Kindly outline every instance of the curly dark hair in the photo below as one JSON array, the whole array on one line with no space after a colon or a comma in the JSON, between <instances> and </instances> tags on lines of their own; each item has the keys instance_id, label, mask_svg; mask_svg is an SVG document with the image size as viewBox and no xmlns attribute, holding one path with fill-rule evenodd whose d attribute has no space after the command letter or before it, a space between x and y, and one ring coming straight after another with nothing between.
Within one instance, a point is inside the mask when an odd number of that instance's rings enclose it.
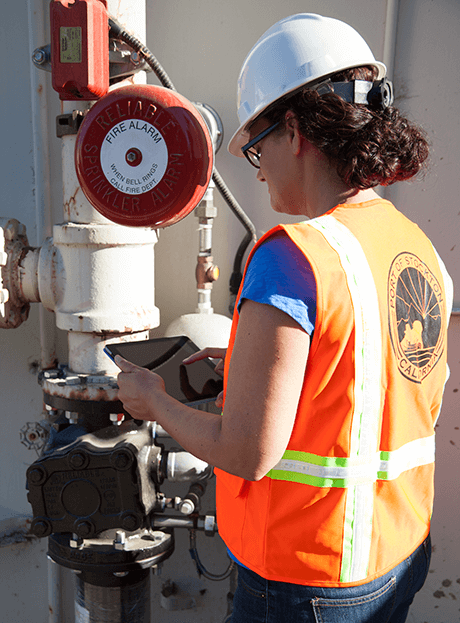
<instances>
[{"instance_id":1,"label":"curly dark hair","mask_svg":"<svg viewBox=\"0 0 460 623\"><path fill-rule=\"evenodd\" d=\"M286 112L292 110L298 118L302 135L322 152L336 168L340 177L350 188L365 189L380 185L387 186L399 181L410 179L420 171L426 162L429 154L429 146L423 130L403 117L397 108L390 106L383 110L372 110L368 105L348 103L332 92L320 95L316 90L307 86L277 103L262 115L272 122L281 121L283 129ZM362 67L344 71L330 76L331 81L346 82L357 79L371 81L375 79L377 70L372 67Z\"/></svg>"}]
</instances>

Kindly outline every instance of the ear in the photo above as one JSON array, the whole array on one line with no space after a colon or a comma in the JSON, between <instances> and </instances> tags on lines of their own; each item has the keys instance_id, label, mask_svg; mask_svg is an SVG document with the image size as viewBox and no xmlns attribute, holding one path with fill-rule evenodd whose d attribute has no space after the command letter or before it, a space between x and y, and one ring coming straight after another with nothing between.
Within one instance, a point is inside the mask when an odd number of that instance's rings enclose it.
<instances>
[{"instance_id":1,"label":"ear","mask_svg":"<svg viewBox=\"0 0 460 623\"><path fill-rule=\"evenodd\" d=\"M296 156L300 155L305 146L307 142L306 140L300 132L298 119L293 111L287 111L285 117L285 125L287 133L288 138L290 142L293 152Z\"/></svg>"}]
</instances>

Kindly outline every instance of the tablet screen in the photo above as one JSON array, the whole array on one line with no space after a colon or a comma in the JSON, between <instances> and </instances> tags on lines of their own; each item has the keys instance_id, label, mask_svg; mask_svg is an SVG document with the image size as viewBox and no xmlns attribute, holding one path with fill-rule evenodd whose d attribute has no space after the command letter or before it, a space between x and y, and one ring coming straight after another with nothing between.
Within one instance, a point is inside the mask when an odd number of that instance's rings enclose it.
<instances>
[{"instance_id":1,"label":"tablet screen","mask_svg":"<svg viewBox=\"0 0 460 623\"><path fill-rule=\"evenodd\" d=\"M125 342L107 345L105 349L112 358L117 354L138 366L148 368L161 376L164 380L167 393L183 403L188 404L197 404L215 399L223 388L223 378L214 372L214 365L211 360L207 358L186 366L181 362L190 355L200 350L190 339L184 336L176 337L159 338L136 342Z\"/></svg>"}]
</instances>

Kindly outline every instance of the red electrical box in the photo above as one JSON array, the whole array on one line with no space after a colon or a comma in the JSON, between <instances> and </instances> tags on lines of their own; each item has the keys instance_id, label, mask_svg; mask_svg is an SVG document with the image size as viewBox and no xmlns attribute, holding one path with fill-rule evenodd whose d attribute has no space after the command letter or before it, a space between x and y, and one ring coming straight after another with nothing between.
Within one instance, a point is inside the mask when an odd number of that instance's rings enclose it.
<instances>
[{"instance_id":1,"label":"red electrical box","mask_svg":"<svg viewBox=\"0 0 460 623\"><path fill-rule=\"evenodd\" d=\"M95 100L107 94L109 86L109 30L107 0L52 0L50 4L52 85L59 94L61 100Z\"/></svg>"}]
</instances>

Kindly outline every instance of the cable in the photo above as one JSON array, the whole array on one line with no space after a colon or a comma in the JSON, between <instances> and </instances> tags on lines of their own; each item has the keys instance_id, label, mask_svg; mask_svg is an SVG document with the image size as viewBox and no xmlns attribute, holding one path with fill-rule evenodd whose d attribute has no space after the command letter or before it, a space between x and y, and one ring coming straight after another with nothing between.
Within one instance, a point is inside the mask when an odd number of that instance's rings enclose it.
<instances>
[{"instance_id":1,"label":"cable","mask_svg":"<svg viewBox=\"0 0 460 623\"><path fill-rule=\"evenodd\" d=\"M257 242L256 230L254 225L237 201L216 168L214 168L212 179L227 204L243 226L247 230L247 234L240 244L236 254L234 262L233 273L230 279L230 290L232 294L237 294L242 277L241 267L245 253L251 241ZM160 81L163 86L172 90L177 91L170 78L157 59L143 43L133 35L127 32L121 24L114 17L109 17L110 34L115 38L122 40L144 57L146 61Z\"/></svg>"},{"instance_id":2,"label":"cable","mask_svg":"<svg viewBox=\"0 0 460 623\"><path fill-rule=\"evenodd\" d=\"M199 557L196 546L196 534L194 528L189 531L190 535L190 546L189 551L193 561L194 561L197 569L198 574L200 577L202 576L209 580L214 581L222 581L228 578L231 574L235 564L232 560L224 573L220 574L214 574L206 570Z\"/></svg>"},{"instance_id":3,"label":"cable","mask_svg":"<svg viewBox=\"0 0 460 623\"><path fill-rule=\"evenodd\" d=\"M133 35L127 32L123 26L113 17L109 17L110 34L115 38L122 40L143 56L148 64L159 79L163 86L172 90L177 91L171 80L157 59L143 43Z\"/></svg>"}]
</instances>

